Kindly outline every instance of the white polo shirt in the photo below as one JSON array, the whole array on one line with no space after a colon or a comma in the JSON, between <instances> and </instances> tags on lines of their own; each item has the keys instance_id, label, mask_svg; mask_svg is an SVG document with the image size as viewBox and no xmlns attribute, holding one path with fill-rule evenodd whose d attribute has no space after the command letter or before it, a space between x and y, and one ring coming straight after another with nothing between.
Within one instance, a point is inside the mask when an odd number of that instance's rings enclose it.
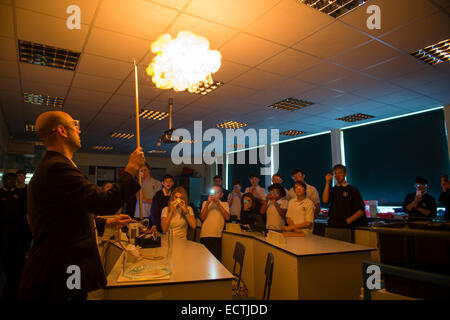
<instances>
[{"instance_id":1,"label":"white polo shirt","mask_svg":"<svg viewBox=\"0 0 450 320\"><path fill-rule=\"evenodd\" d=\"M315 187L308 184L306 184L306 198L311 200L313 203L314 204L320 204L319 195L319 194L316 188ZM289 191L287 195L288 200L294 199L298 198L297 197L293 188L293 186Z\"/></svg>"},{"instance_id":2,"label":"white polo shirt","mask_svg":"<svg viewBox=\"0 0 450 320\"><path fill-rule=\"evenodd\" d=\"M201 229L200 238L207 237L222 237L222 232L224 228L225 223L225 219L220 210L214 202L209 203L206 219L203 221ZM227 202L220 202L221 206L229 213L229 206ZM202 212L207 202L207 201L204 201L202 205Z\"/></svg>"},{"instance_id":3,"label":"white polo shirt","mask_svg":"<svg viewBox=\"0 0 450 320\"><path fill-rule=\"evenodd\" d=\"M286 217L291 219L295 225L303 223L308 221L312 223L308 229L302 228L305 233L312 233L314 221L314 203L310 199L306 198L300 202L296 199L291 199L289 202Z\"/></svg>"},{"instance_id":4,"label":"white polo shirt","mask_svg":"<svg viewBox=\"0 0 450 320\"><path fill-rule=\"evenodd\" d=\"M266 228L269 229L278 230L282 230L285 225L285 218L281 217L277 209L274 204L270 201L267 208L266 213L267 217L266 218ZM277 202L281 209L287 209L288 207L288 201L284 199L278 199Z\"/></svg>"},{"instance_id":5,"label":"white polo shirt","mask_svg":"<svg viewBox=\"0 0 450 320\"><path fill-rule=\"evenodd\" d=\"M173 233L173 237L179 239L187 239L187 235L188 225L186 218L184 218L182 214L182 210L180 207L176 207L178 208L175 208L170 221L169 225L169 229L171 229ZM168 215L168 206L164 207L161 214L161 218L169 216ZM188 211L188 215L194 216L194 212L190 206L187 206Z\"/></svg>"},{"instance_id":6,"label":"white polo shirt","mask_svg":"<svg viewBox=\"0 0 450 320\"><path fill-rule=\"evenodd\" d=\"M264 201L266 197L266 193L265 189L261 187L259 186L260 185L256 186L256 198L257 198L262 201ZM252 187L247 187L244 193L245 193L252 192L250 191Z\"/></svg>"}]
</instances>

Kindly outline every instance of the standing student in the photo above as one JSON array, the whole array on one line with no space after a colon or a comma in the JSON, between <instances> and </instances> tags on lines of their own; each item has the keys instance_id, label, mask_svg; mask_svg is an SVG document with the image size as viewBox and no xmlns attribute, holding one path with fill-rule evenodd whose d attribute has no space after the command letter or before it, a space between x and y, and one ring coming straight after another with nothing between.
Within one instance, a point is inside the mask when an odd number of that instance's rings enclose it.
<instances>
[{"instance_id":1,"label":"standing student","mask_svg":"<svg viewBox=\"0 0 450 320\"><path fill-rule=\"evenodd\" d=\"M254 173L249 176L249 179L251 186L246 188L244 192L244 193L248 193L248 192L252 193L254 197L258 199L261 202L265 200L266 194L265 190L260 185L259 187L260 177L258 174Z\"/></svg>"},{"instance_id":2,"label":"standing student","mask_svg":"<svg viewBox=\"0 0 450 320\"><path fill-rule=\"evenodd\" d=\"M200 242L205 245L212 254L221 262L222 250L222 232L226 221L230 219L229 207L227 202L220 201L223 195L222 190L222 186L218 185L215 185L211 188L215 191L209 196L208 200L203 202L200 217L202 224L200 236Z\"/></svg>"},{"instance_id":3,"label":"standing student","mask_svg":"<svg viewBox=\"0 0 450 320\"><path fill-rule=\"evenodd\" d=\"M260 213L260 209L261 205L259 200L257 200L252 193L248 192L243 195L241 201L242 201L241 205L240 224L247 224L255 228L264 229L265 224L263 216Z\"/></svg>"},{"instance_id":4,"label":"standing student","mask_svg":"<svg viewBox=\"0 0 450 320\"><path fill-rule=\"evenodd\" d=\"M445 206L445 215L444 217L446 221L450 221L450 185L449 176L445 175L441 177L441 185L442 191L438 200L439 202Z\"/></svg>"},{"instance_id":5,"label":"standing student","mask_svg":"<svg viewBox=\"0 0 450 320\"><path fill-rule=\"evenodd\" d=\"M161 222L161 214L164 207L168 206L168 205L174 184L174 180L173 176L167 174L163 178L162 184L163 188L156 193L152 200L152 202L150 218L152 226L151 227L151 231L154 233L158 231L162 233Z\"/></svg>"},{"instance_id":6,"label":"standing student","mask_svg":"<svg viewBox=\"0 0 450 320\"><path fill-rule=\"evenodd\" d=\"M285 223L285 218L288 206L288 201L284 199L286 193L284 187L280 184L273 184L268 187L269 193L266 197L266 199L261 206L260 213L266 215L266 229L283 230Z\"/></svg>"},{"instance_id":7,"label":"standing student","mask_svg":"<svg viewBox=\"0 0 450 320\"><path fill-rule=\"evenodd\" d=\"M20 276L24 266L26 253L30 250L31 238L30 231L26 217L25 202L24 193L15 186L16 182L16 175L13 173L7 173L3 175L3 186L0 190L0 260L2 263L6 278L3 297L7 300L16 300L17 292L19 286Z\"/></svg>"},{"instance_id":8,"label":"standing student","mask_svg":"<svg viewBox=\"0 0 450 320\"><path fill-rule=\"evenodd\" d=\"M281 174L277 173L272 176L272 184L278 184L283 185L283 180ZM282 198L284 199L288 201L289 201L288 191L287 189L283 187L283 188L285 191L285 196Z\"/></svg>"},{"instance_id":9,"label":"standing student","mask_svg":"<svg viewBox=\"0 0 450 320\"><path fill-rule=\"evenodd\" d=\"M187 234L188 226L195 230L196 226L196 221L193 210L188 204L189 202L186 190L182 187L178 187L173 190L168 205L162 211L161 217L161 221L162 231L172 230L174 238L181 239L187 239Z\"/></svg>"},{"instance_id":10,"label":"standing student","mask_svg":"<svg viewBox=\"0 0 450 320\"><path fill-rule=\"evenodd\" d=\"M29 184L27 209L30 217L30 224L34 242L30 254L23 271L19 288L19 299L85 299L89 291L100 289L106 285L106 280L92 228L92 216L88 213L103 214L110 214L115 211L141 188L135 176L140 167L144 165L145 159L141 148L137 149L131 154L123 174L108 192L104 192L85 178L72 160L73 155L81 146L79 121L73 119L69 114L59 111L50 111L40 114L36 121L36 131L39 138L44 144L47 151L37 168ZM80 277L80 287L71 288L66 285L70 274L69 266L76 266Z\"/></svg>"},{"instance_id":11,"label":"standing student","mask_svg":"<svg viewBox=\"0 0 450 320\"><path fill-rule=\"evenodd\" d=\"M294 169L292 173L292 178L294 182L301 181L305 183L306 185L306 197L311 200L314 204L315 205L314 212L315 216L317 216L320 212L320 205L319 194L316 188L306 183L305 179L306 175L302 170L298 169ZM297 198L294 188L292 187L289 191L287 196L288 200Z\"/></svg>"},{"instance_id":12,"label":"standing student","mask_svg":"<svg viewBox=\"0 0 450 320\"><path fill-rule=\"evenodd\" d=\"M240 181L234 181L233 184L233 189L231 193L229 194L227 203L228 202L230 209L230 214L232 219L238 220L240 219L241 207L241 197L242 199L241 185Z\"/></svg>"},{"instance_id":13,"label":"standing student","mask_svg":"<svg viewBox=\"0 0 450 320\"><path fill-rule=\"evenodd\" d=\"M223 187L223 180L221 176L217 175L213 177L213 185L218 185L222 186L223 194L222 198L219 200L223 201L227 201L228 199L229 191Z\"/></svg>"},{"instance_id":14,"label":"standing student","mask_svg":"<svg viewBox=\"0 0 450 320\"><path fill-rule=\"evenodd\" d=\"M141 180L141 184L143 200L143 218L149 217L152 204L153 196L162 188L161 182L151 177L151 167L146 162L145 166L140 169ZM140 218L139 197L139 192L136 195L136 204L134 216L136 218Z\"/></svg>"},{"instance_id":15,"label":"standing student","mask_svg":"<svg viewBox=\"0 0 450 320\"><path fill-rule=\"evenodd\" d=\"M354 227L367 225L367 219L365 213L365 205L358 189L350 185L346 181L346 167L340 164L338 164L333 167L332 171L334 175L336 183L334 187L330 188L330 186L333 176L330 172L326 176L326 182L323 193L322 200L325 203L330 203L327 227L325 232L325 236L331 238L348 242L353 242L353 231Z\"/></svg>"},{"instance_id":16,"label":"standing student","mask_svg":"<svg viewBox=\"0 0 450 320\"><path fill-rule=\"evenodd\" d=\"M306 234L311 234L313 229L314 221L314 204L311 200L306 197L306 193L307 185L302 181L296 181L293 186L296 196L296 198L291 199L289 202L286 217L287 222L288 226L284 227L284 230L290 232L302 232Z\"/></svg>"},{"instance_id":17,"label":"standing student","mask_svg":"<svg viewBox=\"0 0 450 320\"><path fill-rule=\"evenodd\" d=\"M429 221L436 216L437 211L435 198L427 193L428 186L428 182L425 178L417 177L415 180L415 186L416 192L410 193L406 196L403 206L405 212L409 214L409 220L427 220Z\"/></svg>"}]
</instances>

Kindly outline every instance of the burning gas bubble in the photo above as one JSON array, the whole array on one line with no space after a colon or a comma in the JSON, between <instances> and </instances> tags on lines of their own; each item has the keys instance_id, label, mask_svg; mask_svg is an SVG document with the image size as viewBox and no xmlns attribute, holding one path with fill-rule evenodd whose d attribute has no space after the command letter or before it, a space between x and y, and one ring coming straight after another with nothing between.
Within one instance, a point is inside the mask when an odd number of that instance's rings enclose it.
<instances>
[{"instance_id":1,"label":"burning gas bubble","mask_svg":"<svg viewBox=\"0 0 450 320\"><path fill-rule=\"evenodd\" d=\"M217 72L221 64L221 54L216 50L209 50L209 41L205 38L188 31L181 31L174 40L169 34L162 34L151 46L151 51L157 54L147 68L146 71L149 76L152 76L152 80L159 89L169 89L173 88L176 91L184 91L195 92L200 85L213 85L211 74Z\"/></svg>"}]
</instances>

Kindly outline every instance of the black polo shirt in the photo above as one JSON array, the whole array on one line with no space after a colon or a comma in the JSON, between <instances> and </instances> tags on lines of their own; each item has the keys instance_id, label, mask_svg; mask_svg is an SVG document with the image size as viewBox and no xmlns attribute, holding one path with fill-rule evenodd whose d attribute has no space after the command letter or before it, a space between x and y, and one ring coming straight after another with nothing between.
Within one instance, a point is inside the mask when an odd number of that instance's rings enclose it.
<instances>
[{"instance_id":1,"label":"black polo shirt","mask_svg":"<svg viewBox=\"0 0 450 320\"><path fill-rule=\"evenodd\" d=\"M427 193L426 192L423 196L422 194L422 200L419 202L418 207L420 207L424 209L430 210L430 215L426 216L421 213L415 208L413 210L409 211L407 210L406 206L411 203L414 199L416 195L416 193L409 193L406 197L403 206L404 212L408 213L410 218L412 218L415 220L427 220L436 216L437 211L436 202L433 196L432 196Z\"/></svg>"},{"instance_id":2,"label":"black polo shirt","mask_svg":"<svg viewBox=\"0 0 450 320\"><path fill-rule=\"evenodd\" d=\"M329 207L328 222L326 226L336 228L349 228L357 226L363 226L367 225L367 219L365 213L365 206L360 193L357 188L347 184L346 186L336 186L332 187L329 197L330 209ZM359 210L363 210L364 215L349 225L345 220L350 217Z\"/></svg>"}]
</instances>

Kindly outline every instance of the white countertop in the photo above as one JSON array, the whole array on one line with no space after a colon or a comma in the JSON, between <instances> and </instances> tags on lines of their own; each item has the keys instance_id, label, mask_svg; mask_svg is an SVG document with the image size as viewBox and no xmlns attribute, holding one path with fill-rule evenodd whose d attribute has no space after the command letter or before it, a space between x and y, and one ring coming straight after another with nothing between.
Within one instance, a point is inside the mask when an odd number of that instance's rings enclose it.
<instances>
[{"instance_id":1,"label":"white countertop","mask_svg":"<svg viewBox=\"0 0 450 320\"><path fill-rule=\"evenodd\" d=\"M181 239L174 239L173 246L173 267L170 279L149 281L140 281L118 282L116 281L120 275L122 267L122 257L120 257L107 277L107 288L125 286L147 285L151 284L155 285L168 284L177 284L185 282L198 282L207 281L230 280L233 278L232 274L214 257L205 246L199 243ZM144 254L146 249L142 249Z\"/></svg>"},{"instance_id":2,"label":"white countertop","mask_svg":"<svg viewBox=\"0 0 450 320\"><path fill-rule=\"evenodd\" d=\"M250 237L286 251L294 255L299 256L321 255L328 254L346 253L377 250L375 248L351 243L314 235L310 234L307 234L303 237L286 237L286 245L279 245L267 241L264 236L249 232L236 232L224 231L224 233L233 234Z\"/></svg>"}]
</instances>

